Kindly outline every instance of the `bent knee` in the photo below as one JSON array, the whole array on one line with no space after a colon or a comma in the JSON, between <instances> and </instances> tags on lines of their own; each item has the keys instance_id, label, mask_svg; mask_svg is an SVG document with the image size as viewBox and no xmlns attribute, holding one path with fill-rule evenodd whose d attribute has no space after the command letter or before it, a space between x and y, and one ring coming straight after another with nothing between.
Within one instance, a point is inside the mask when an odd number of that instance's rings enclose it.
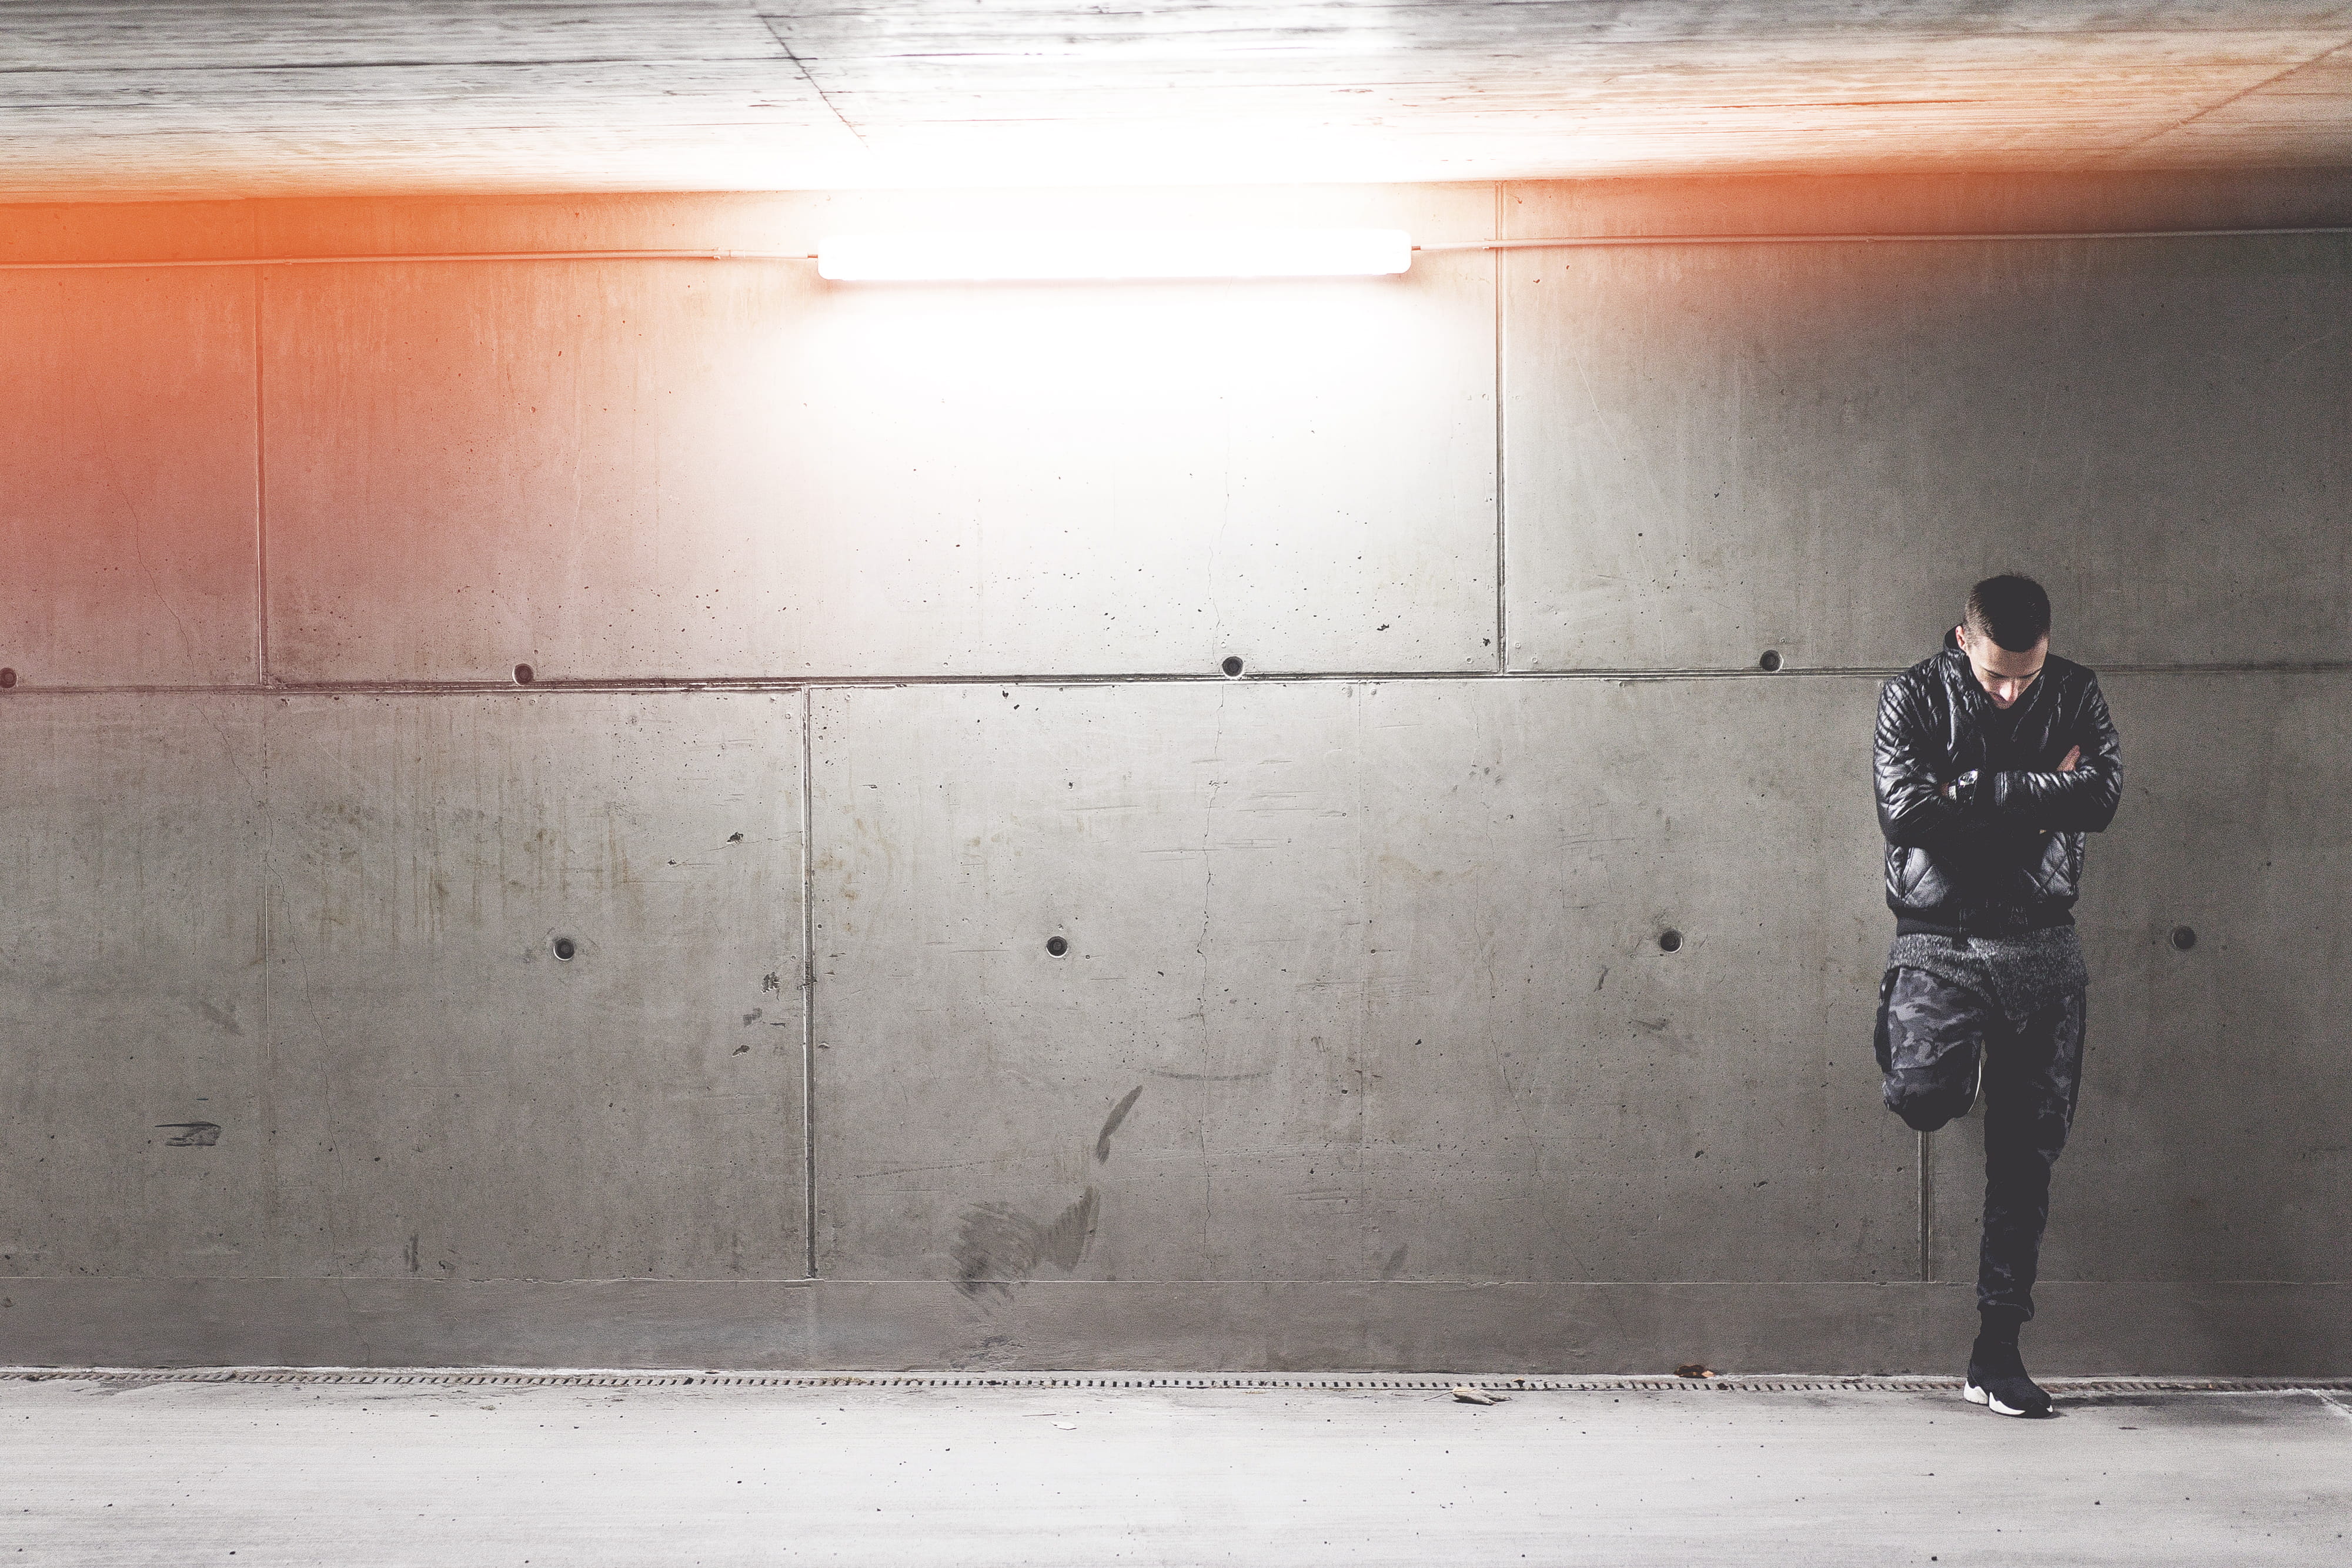
<instances>
[{"instance_id":1,"label":"bent knee","mask_svg":"<svg viewBox=\"0 0 2352 1568\"><path fill-rule=\"evenodd\" d=\"M1967 1113L1974 1100L1972 1090L1957 1090L1948 1084L1899 1072L1888 1075L1884 1084L1884 1103L1916 1132L1935 1132Z\"/></svg>"}]
</instances>

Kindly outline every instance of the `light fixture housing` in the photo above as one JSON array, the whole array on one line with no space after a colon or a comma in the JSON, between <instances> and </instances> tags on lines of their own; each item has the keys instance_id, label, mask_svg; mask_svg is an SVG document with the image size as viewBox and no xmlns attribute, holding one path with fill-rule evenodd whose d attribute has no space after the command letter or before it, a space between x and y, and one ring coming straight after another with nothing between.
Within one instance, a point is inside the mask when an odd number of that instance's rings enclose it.
<instances>
[{"instance_id":1,"label":"light fixture housing","mask_svg":"<svg viewBox=\"0 0 2352 1568\"><path fill-rule=\"evenodd\" d=\"M1077 230L925 232L831 235L821 240L816 253L819 275L835 281L912 282L1323 277L1394 276L1408 271L1413 248L1410 235L1402 230L1347 228L1256 228L1212 230Z\"/></svg>"}]
</instances>

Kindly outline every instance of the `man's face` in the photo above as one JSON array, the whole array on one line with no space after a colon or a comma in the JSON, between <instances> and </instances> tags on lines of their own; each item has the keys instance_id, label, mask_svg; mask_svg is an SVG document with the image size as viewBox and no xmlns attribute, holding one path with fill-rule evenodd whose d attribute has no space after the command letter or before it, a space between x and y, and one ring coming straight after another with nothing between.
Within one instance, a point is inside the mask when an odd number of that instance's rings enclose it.
<instances>
[{"instance_id":1,"label":"man's face","mask_svg":"<svg viewBox=\"0 0 2352 1568\"><path fill-rule=\"evenodd\" d=\"M1958 643L1968 656L1975 678L1998 709L2006 709L2019 700L2040 674L2047 655L2048 641L2046 637L2029 650L2013 651L2001 647L1989 636L1974 634L1964 622L1957 630Z\"/></svg>"}]
</instances>

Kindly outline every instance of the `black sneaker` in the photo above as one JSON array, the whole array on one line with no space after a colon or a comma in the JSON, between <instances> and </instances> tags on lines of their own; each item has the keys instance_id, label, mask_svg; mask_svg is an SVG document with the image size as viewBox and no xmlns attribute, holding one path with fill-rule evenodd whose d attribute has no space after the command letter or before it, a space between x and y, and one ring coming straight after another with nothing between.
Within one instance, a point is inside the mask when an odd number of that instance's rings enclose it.
<instances>
[{"instance_id":1,"label":"black sneaker","mask_svg":"<svg viewBox=\"0 0 2352 1568\"><path fill-rule=\"evenodd\" d=\"M2053 1405L2048 1394L2032 1380L2022 1365L2021 1356L2015 1343L1989 1342L1981 1337L1973 1344L1963 1395L1971 1403L1986 1406L1995 1413L2010 1416L2043 1417L2051 1416Z\"/></svg>"}]
</instances>

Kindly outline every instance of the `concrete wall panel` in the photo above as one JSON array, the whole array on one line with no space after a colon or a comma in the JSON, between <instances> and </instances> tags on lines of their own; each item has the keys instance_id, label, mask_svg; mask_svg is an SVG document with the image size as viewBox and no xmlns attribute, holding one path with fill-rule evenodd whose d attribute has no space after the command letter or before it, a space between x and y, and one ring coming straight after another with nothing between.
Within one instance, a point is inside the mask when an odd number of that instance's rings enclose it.
<instances>
[{"instance_id":1,"label":"concrete wall panel","mask_svg":"<svg viewBox=\"0 0 2352 1568\"><path fill-rule=\"evenodd\" d=\"M245 270L0 272L0 426L10 434L0 485L0 666L14 670L20 685L203 685L250 682L257 674L257 557L256 526L255 278Z\"/></svg>"},{"instance_id":2,"label":"concrete wall panel","mask_svg":"<svg viewBox=\"0 0 2352 1568\"><path fill-rule=\"evenodd\" d=\"M805 262L394 265L308 269L268 283L272 669L296 682L505 679L520 663L550 679L1211 672L1228 655L1274 669L1475 670L1494 665L1493 261L1476 254L1423 256L1403 279L985 288L826 286ZM1389 203L1404 225L1433 201Z\"/></svg>"},{"instance_id":3,"label":"concrete wall panel","mask_svg":"<svg viewBox=\"0 0 2352 1568\"><path fill-rule=\"evenodd\" d=\"M0 702L0 1276L250 1276L268 1273L272 1225L273 1090L264 1032L260 704L255 697L18 695Z\"/></svg>"},{"instance_id":4,"label":"concrete wall panel","mask_svg":"<svg viewBox=\"0 0 2352 1568\"><path fill-rule=\"evenodd\" d=\"M1911 1140L1875 1110L1866 1011L1883 934L1866 796L1836 787L1870 721L1871 684L1867 683L1465 683L860 691L821 695L814 722L821 1273L983 1281L1028 1274L1128 1279L1892 1279L1916 1272Z\"/></svg>"},{"instance_id":5,"label":"concrete wall panel","mask_svg":"<svg viewBox=\"0 0 2352 1568\"><path fill-rule=\"evenodd\" d=\"M278 698L270 719L271 1047L281 1132L283 1268L296 1274L394 1278L740 1278L804 1272L803 1035L796 983L801 890L798 703L774 695Z\"/></svg>"},{"instance_id":6,"label":"concrete wall panel","mask_svg":"<svg viewBox=\"0 0 2352 1568\"><path fill-rule=\"evenodd\" d=\"M1793 667L1893 667L1925 655L1969 581L2004 569L2030 571L2052 589L2065 651L2094 664L2342 660L2352 656L2342 585L2352 570L2352 346L2339 328L2352 299L2352 240L2336 235L2288 239L1735 246L1507 252L1507 612L1513 668L1743 668L1774 649ZM1548 202L1534 197L1512 206L1513 233L1560 233Z\"/></svg>"},{"instance_id":7,"label":"concrete wall panel","mask_svg":"<svg viewBox=\"0 0 2352 1568\"><path fill-rule=\"evenodd\" d=\"M1421 1213L1415 1246L1430 1276L1592 1280L1895 1280L1908 1275L1913 1150L1875 1115L1865 1010L1883 942L1874 826L1852 781L1875 693L1870 681L1780 682L1757 681L1385 685L1367 694L1363 768L1385 783L1390 810L1374 823L1381 868L1381 977L1398 1033L1371 1137L1399 1155L1385 1194L1402 1214Z\"/></svg>"},{"instance_id":8,"label":"concrete wall panel","mask_svg":"<svg viewBox=\"0 0 2352 1568\"><path fill-rule=\"evenodd\" d=\"M2081 924L2093 970L2083 1096L2076 1129L2058 1168L2043 1271L2052 1279L2227 1281L2336 1278L2352 1241L2352 1145L2344 1133L2343 1056L2352 1035L2352 958L2339 910L2352 878L2352 821L2340 807L2352 787L2352 692L2332 676L2146 674L2105 680L2125 747L2127 790L2114 830L2093 841ZM1935 1136L1938 1278L1973 1280L1981 1183L1981 1114ZM2183 926L2195 939L2184 951L2171 938Z\"/></svg>"}]
</instances>

